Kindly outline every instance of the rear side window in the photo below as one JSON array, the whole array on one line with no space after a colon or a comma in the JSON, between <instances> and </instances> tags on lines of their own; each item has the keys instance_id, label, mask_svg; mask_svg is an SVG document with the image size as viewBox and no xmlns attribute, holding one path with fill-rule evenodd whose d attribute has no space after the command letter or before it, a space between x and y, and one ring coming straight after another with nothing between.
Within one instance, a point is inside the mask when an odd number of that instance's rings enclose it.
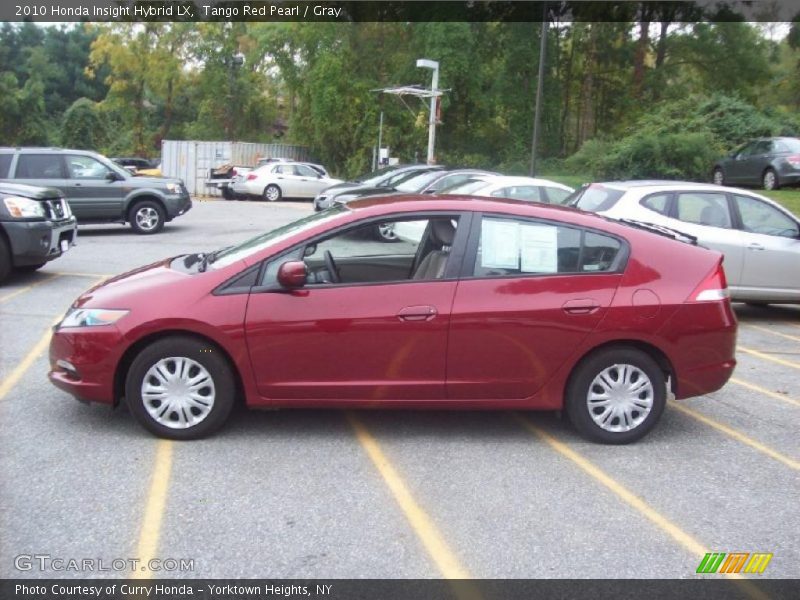
<instances>
[{"instance_id":1,"label":"rear side window","mask_svg":"<svg viewBox=\"0 0 800 600\"><path fill-rule=\"evenodd\" d=\"M530 275L600 272L615 270L622 247L621 243L613 237L572 227L539 222L512 219L484 218L481 224L480 240L473 271L475 277L491 277L513 275Z\"/></svg>"},{"instance_id":2,"label":"rear side window","mask_svg":"<svg viewBox=\"0 0 800 600\"><path fill-rule=\"evenodd\" d=\"M677 194L677 218L682 221L702 225L725 228L731 228L731 218L726 195L718 193L689 192Z\"/></svg>"},{"instance_id":3,"label":"rear side window","mask_svg":"<svg viewBox=\"0 0 800 600\"><path fill-rule=\"evenodd\" d=\"M660 214L664 215L668 215L668 203L671 195L666 193L661 193L648 196L640 201L641 205Z\"/></svg>"},{"instance_id":4,"label":"rear side window","mask_svg":"<svg viewBox=\"0 0 800 600\"><path fill-rule=\"evenodd\" d=\"M20 154L18 158L15 177L19 179L62 179L66 177L64 170L64 166L61 155L53 154Z\"/></svg>"},{"instance_id":5,"label":"rear side window","mask_svg":"<svg viewBox=\"0 0 800 600\"><path fill-rule=\"evenodd\" d=\"M619 190L612 189L601 185L593 184L586 188L578 197L573 205L582 210L592 212L596 212L608 210L614 206L619 199L623 196L624 192Z\"/></svg>"},{"instance_id":6,"label":"rear side window","mask_svg":"<svg viewBox=\"0 0 800 600\"><path fill-rule=\"evenodd\" d=\"M0 154L0 178L6 178L8 177L12 156L11 154Z\"/></svg>"}]
</instances>

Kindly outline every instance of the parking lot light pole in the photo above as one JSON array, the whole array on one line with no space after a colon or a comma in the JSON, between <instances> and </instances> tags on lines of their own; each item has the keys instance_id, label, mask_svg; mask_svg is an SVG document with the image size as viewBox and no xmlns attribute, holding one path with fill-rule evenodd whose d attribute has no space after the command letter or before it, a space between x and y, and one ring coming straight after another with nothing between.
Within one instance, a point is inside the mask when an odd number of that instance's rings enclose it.
<instances>
[{"instance_id":1,"label":"parking lot light pole","mask_svg":"<svg viewBox=\"0 0 800 600\"><path fill-rule=\"evenodd\" d=\"M439 62L427 59L418 59L415 64L419 68L428 68L433 70L432 75L429 122L428 150L427 153L427 164L431 165L435 163L434 153L436 121L436 114L439 68Z\"/></svg>"}]
</instances>

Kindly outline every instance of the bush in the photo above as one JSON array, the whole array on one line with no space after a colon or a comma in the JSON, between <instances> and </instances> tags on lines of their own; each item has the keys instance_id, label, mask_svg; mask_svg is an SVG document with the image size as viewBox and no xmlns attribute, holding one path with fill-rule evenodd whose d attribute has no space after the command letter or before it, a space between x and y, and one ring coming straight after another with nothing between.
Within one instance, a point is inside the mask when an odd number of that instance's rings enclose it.
<instances>
[{"instance_id":1,"label":"bush","mask_svg":"<svg viewBox=\"0 0 800 600\"><path fill-rule=\"evenodd\" d=\"M89 150L97 150L102 147L106 139L106 124L103 113L98 109L96 103L86 98L79 98L64 113L61 130L61 143L64 147Z\"/></svg>"}]
</instances>

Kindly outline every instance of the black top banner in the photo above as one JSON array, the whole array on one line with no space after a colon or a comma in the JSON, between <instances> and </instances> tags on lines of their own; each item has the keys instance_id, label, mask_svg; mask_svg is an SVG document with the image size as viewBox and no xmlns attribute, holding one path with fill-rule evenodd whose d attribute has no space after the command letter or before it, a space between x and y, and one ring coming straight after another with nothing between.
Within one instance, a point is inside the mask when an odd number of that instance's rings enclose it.
<instances>
[{"instance_id":1,"label":"black top banner","mask_svg":"<svg viewBox=\"0 0 800 600\"><path fill-rule=\"evenodd\" d=\"M326 1L192 0L4 0L0 5L0 21L58 22L227 21L296 22L428 22L437 21L482 22L540 22L545 14L549 20L598 22L603 21L638 21L642 14L656 15L667 11L683 21L757 21L784 22L800 16L800 0L781 0L780 4L767 0L706 0L667 2L642 1L559 1L542 2L520 1L406 0Z\"/></svg>"}]
</instances>

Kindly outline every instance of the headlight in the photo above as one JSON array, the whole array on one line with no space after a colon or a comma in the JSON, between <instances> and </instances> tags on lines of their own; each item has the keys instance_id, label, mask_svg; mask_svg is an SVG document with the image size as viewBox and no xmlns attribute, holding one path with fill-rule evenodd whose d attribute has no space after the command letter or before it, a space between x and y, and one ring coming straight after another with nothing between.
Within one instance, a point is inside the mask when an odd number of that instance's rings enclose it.
<instances>
[{"instance_id":1,"label":"headlight","mask_svg":"<svg viewBox=\"0 0 800 600\"><path fill-rule=\"evenodd\" d=\"M71 208L68 202L63 198L60 199L60 200L64 215L65 218L69 218L73 215L72 214Z\"/></svg>"},{"instance_id":2,"label":"headlight","mask_svg":"<svg viewBox=\"0 0 800 600\"><path fill-rule=\"evenodd\" d=\"M131 311L127 310L103 309L70 309L59 325L59 328L70 327L83 327L109 325L114 323Z\"/></svg>"},{"instance_id":3,"label":"headlight","mask_svg":"<svg viewBox=\"0 0 800 600\"><path fill-rule=\"evenodd\" d=\"M7 210L12 218L33 218L45 216L44 207L40 202L21 197L8 197L3 200Z\"/></svg>"},{"instance_id":4,"label":"headlight","mask_svg":"<svg viewBox=\"0 0 800 600\"><path fill-rule=\"evenodd\" d=\"M174 194L180 194L182 191L182 187L180 184L176 183L168 183L167 182L166 187L168 191Z\"/></svg>"}]
</instances>

